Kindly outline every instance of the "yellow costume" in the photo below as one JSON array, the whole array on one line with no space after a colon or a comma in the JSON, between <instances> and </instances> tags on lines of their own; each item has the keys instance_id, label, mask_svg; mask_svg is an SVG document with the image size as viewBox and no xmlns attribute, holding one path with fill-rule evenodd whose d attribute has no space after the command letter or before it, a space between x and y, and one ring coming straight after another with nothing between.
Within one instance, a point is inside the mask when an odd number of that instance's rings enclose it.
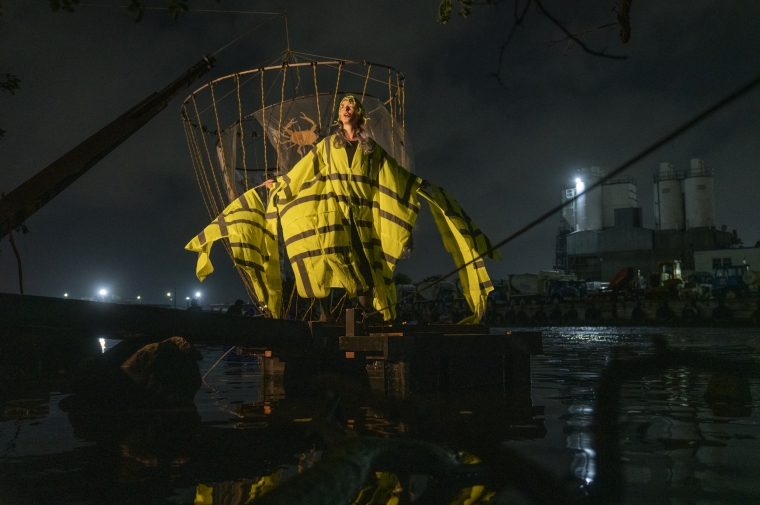
<instances>
[{"instance_id":1,"label":"yellow costume","mask_svg":"<svg viewBox=\"0 0 760 505\"><path fill-rule=\"evenodd\" d=\"M250 190L230 204L217 219L187 245L186 249L199 253L197 275L201 281L214 270L208 258L212 242L224 238L229 240L235 264L244 271L252 283L258 300L269 307L273 317L281 317L282 297L277 241L278 223L281 224L287 254L294 271L299 296L310 298L326 298L333 287L344 288L351 299L374 286L374 305L386 321L394 320L397 298L393 277L396 265L411 234L420 206L418 196L427 199L446 248L453 256L458 268L487 252L491 244L455 200L441 188L432 185L430 195L421 190L422 180L398 165L377 143L369 154L357 149L350 164L345 147L337 147L332 135L320 141L285 175L279 177L271 192L266 212L256 190ZM474 314L459 323L477 324L484 315L487 295L493 288L481 258L459 271L465 298ZM356 107L362 125L366 120L360 102L347 95L340 104L348 100ZM369 280L362 273L362 253L368 261ZM497 251L493 251L485 257L500 259ZM352 235L357 236L361 244L352 243Z\"/></svg>"},{"instance_id":2,"label":"yellow costume","mask_svg":"<svg viewBox=\"0 0 760 505\"><path fill-rule=\"evenodd\" d=\"M185 249L199 253L196 270L197 278L202 281L215 270L209 259L210 250L214 242L223 238L228 239L235 265L246 273L253 286L258 300L269 308L272 313L279 317L282 301L282 291L276 233L268 230L263 205L258 195L253 189L236 199L209 225L186 245Z\"/></svg>"},{"instance_id":3,"label":"yellow costume","mask_svg":"<svg viewBox=\"0 0 760 505\"><path fill-rule=\"evenodd\" d=\"M485 315L488 293L493 290L493 286L488 275L481 255L486 258L500 260L501 256L497 250L485 254L491 247L490 241L467 215L458 203L442 188L431 184L431 196L423 191L418 192L429 202L434 219L447 251L451 253L457 266L464 296L473 314L457 324L477 324ZM480 259L472 261L476 256Z\"/></svg>"},{"instance_id":4,"label":"yellow costume","mask_svg":"<svg viewBox=\"0 0 760 505\"><path fill-rule=\"evenodd\" d=\"M350 298L367 289L369 282L360 274L357 253L363 251L370 264L375 291L374 304L387 321L395 318L396 294L392 279L396 264L410 235L419 210L417 191L423 181L401 167L377 144L369 155L358 149L349 167L346 149L334 147L331 136L321 141L286 174L277 179L266 216L271 222L279 216L288 255L295 274L299 296L325 298L333 286L345 288ZM361 244L351 244L350 219L357 228Z\"/></svg>"}]
</instances>

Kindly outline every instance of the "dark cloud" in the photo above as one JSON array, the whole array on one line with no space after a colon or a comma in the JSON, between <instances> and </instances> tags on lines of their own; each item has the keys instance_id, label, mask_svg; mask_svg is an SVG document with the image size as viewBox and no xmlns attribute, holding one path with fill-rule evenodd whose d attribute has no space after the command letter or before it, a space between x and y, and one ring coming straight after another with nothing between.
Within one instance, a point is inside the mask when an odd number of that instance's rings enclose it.
<instances>
[{"instance_id":1,"label":"dark cloud","mask_svg":"<svg viewBox=\"0 0 760 505\"><path fill-rule=\"evenodd\" d=\"M288 9L291 47L304 52L387 63L401 69L407 77L407 126L414 144L418 174L449 189L491 238L497 241L559 202L559 189L578 167L594 165L612 168L751 77L760 69L760 3L707 1L640 2L633 5L631 42L621 46L616 30L601 30L584 38L590 46L628 55L624 62L592 57L574 46L563 56L561 44L546 46L563 35L534 10L506 50L502 68L503 89L490 74L496 69L499 47L512 25L512 4L476 7L470 19L439 26L435 19L437 0L364 2L255 2L256 10ZM81 7L74 15L49 13L43 2L8 2L0 28L0 71L15 73L24 80L17 96L0 95L0 126L9 131L0 143L0 189L6 193L196 62L200 56L224 45L262 19L254 16L192 13L173 23L162 13L150 11L137 26L123 10ZM151 301L161 300L170 288L185 294L200 288L211 301L233 300L243 294L242 285L220 247L212 257L218 270L201 285L194 277L195 256L181 249L208 221L193 174L179 117L179 100L28 221L31 233L16 240L23 259L26 291L32 294L90 296L101 284L124 296L140 295ZM715 169L717 221L735 229L750 245L760 238L754 191L760 184L760 92L730 107L632 169L646 223L652 225L651 175L663 159L685 169L691 157L702 157ZM216 77L271 62L285 47L284 23L278 18L220 54ZM551 267L557 218L540 226L504 250L505 262L490 264L494 277ZM416 279L452 268L429 217L424 211L419 223L416 254L399 268ZM590 1L543 3L572 30L581 31L614 20L613 6ZM0 242L0 291L17 291L16 266L6 239ZM223 0L221 8L250 10L251 2Z\"/></svg>"}]
</instances>

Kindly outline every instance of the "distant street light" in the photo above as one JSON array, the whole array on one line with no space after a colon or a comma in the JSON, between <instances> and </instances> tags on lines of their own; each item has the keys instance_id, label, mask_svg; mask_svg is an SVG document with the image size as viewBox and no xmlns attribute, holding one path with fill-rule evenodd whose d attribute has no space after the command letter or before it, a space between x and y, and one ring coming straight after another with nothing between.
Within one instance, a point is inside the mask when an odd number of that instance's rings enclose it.
<instances>
[{"instance_id":1,"label":"distant street light","mask_svg":"<svg viewBox=\"0 0 760 505\"><path fill-rule=\"evenodd\" d=\"M106 296L108 293L106 289L101 289L99 292L100 296Z\"/></svg>"},{"instance_id":2,"label":"distant street light","mask_svg":"<svg viewBox=\"0 0 760 505\"><path fill-rule=\"evenodd\" d=\"M139 295L135 298L138 300L142 299L141 298L141 296Z\"/></svg>"},{"instance_id":3,"label":"distant street light","mask_svg":"<svg viewBox=\"0 0 760 505\"><path fill-rule=\"evenodd\" d=\"M68 297L68 293L64 293L63 295L65 299L66 298Z\"/></svg>"},{"instance_id":4,"label":"distant street light","mask_svg":"<svg viewBox=\"0 0 760 505\"><path fill-rule=\"evenodd\" d=\"M196 298L200 298L201 297L201 293L200 292L196 292L195 296Z\"/></svg>"},{"instance_id":5,"label":"distant street light","mask_svg":"<svg viewBox=\"0 0 760 505\"><path fill-rule=\"evenodd\" d=\"M177 303L176 288L174 288L174 307L176 310L177 306ZM169 297L170 302L172 299L172 294L171 292L167 292L167 297Z\"/></svg>"}]
</instances>

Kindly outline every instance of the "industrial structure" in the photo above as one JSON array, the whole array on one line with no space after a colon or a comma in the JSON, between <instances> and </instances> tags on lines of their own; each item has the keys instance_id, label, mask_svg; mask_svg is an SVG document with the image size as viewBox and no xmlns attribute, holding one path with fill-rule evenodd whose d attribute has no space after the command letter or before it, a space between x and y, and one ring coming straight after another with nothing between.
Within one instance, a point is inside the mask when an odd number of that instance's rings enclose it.
<instances>
[{"instance_id":1,"label":"industrial structure","mask_svg":"<svg viewBox=\"0 0 760 505\"><path fill-rule=\"evenodd\" d=\"M655 229L644 228L642 224L642 209L638 205L636 180L630 177L607 181L589 191L584 190L604 177L604 171L598 167L578 169L573 186L562 188L562 202L574 200L563 208L561 222L557 235L555 269L574 273L581 279L608 281L622 268L631 267L644 273L655 271L659 262L679 260L685 270L695 270L694 251L729 249L742 243L735 231L729 232L723 227L716 229L715 209L713 187L713 171L700 159L694 158L688 170L676 170L670 163L662 162L653 180Z\"/></svg>"}]
</instances>

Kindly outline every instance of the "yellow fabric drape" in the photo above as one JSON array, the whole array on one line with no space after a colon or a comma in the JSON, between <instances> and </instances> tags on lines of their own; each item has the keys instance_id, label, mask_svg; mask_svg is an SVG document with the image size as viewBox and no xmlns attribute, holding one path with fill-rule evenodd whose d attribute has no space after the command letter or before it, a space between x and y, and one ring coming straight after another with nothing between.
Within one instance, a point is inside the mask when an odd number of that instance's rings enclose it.
<instances>
[{"instance_id":1,"label":"yellow fabric drape","mask_svg":"<svg viewBox=\"0 0 760 505\"><path fill-rule=\"evenodd\" d=\"M370 264L375 291L374 304L387 321L395 318L396 294L392 279L396 264L410 235L419 210L417 193L421 180L397 164L378 144L369 155L358 148L350 165L345 149L334 147L331 136L321 141L285 175L280 177L266 214L269 219L279 217L288 254L295 273L299 296L320 298L328 296L331 287L343 287L350 298L367 289L368 279L362 278L356 253L363 250ZM356 227L362 244L351 244L351 221Z\"/></svg>"},{"instance_id":2,"label":"yellow fabric drape","mask_svg":"<svg viewBox=\"0 0 760 505\"><path fill-rule=\"evenodd\" d=\"M185 248L199 253L196 274L201 281L214 270L208 256L214 241L229 238L235 265L249 275L260 303L265 303L275 317L281 316L282 294L277 237L279 223L282 227L284 243L295 274L299 296L311 298L327 297L332 287L344 288L350 298L366 290L369 284L360 271L357 253L363 251L369 261L375 293L374 304L386 321L394 319L397 296L393 280L396 265L409 238L419 211L419 195L427 200L445 246L458 268L486 252L492 244L455 200L442 188L432 185L430 195L420 189L421 180L400 166L378 144L369 155L358 148L350 165L344 148L335 148L330 136L317 144L287 174L280 177L271 193L266 212L256 190L250 190L234 201L209 225ZM458 324L476 324L483 318L488 294L493 288L481 258L459 271L464 296L474 314ZM362 244L351 244L351 224L356 228ZM500 259L499 251L493 251L484 257Z\"/></svg>"},{"instance_id":3,"label":"yellow fabric drape","mask_svg":"<svg viewBox=\"0 0 760 505\"><path fill-rule=\"evenodd\" d=\"M275 317L279 317L282 303L282 289L279 271L279 259L276 234L268 230L263 205L257 193L252 189L245 193L228 205L218 217L186 245L185 249L199 253L195 274L202 282L214 269L209 257L213 242L222 239L228 239L232 250L235 266L244 271L250 279L259 302L265 304Z\"/></svg>"},{"instance_id":4,"label":"yellow fabric drape","mask_svg":"<svg viewBox=\"0 0 760 505\"><path fill-rule=\"evenodd\" d=\"M454 257L455 265L459 268L469 262L468 266L459 270L459 276L464 296L473 314L457 324L478 324L485 314L488 293L494 289L487 272L482 258L470 263L475 258L486 252L491 245L490 241L467 215L458 203L444 189L432 184L430 196L420 189L419 194L429 202L435 223L442 237L445 248ZM486 257L500 261L501 257L498 251L492 251Z\"/></svg>"}]
</instances>

